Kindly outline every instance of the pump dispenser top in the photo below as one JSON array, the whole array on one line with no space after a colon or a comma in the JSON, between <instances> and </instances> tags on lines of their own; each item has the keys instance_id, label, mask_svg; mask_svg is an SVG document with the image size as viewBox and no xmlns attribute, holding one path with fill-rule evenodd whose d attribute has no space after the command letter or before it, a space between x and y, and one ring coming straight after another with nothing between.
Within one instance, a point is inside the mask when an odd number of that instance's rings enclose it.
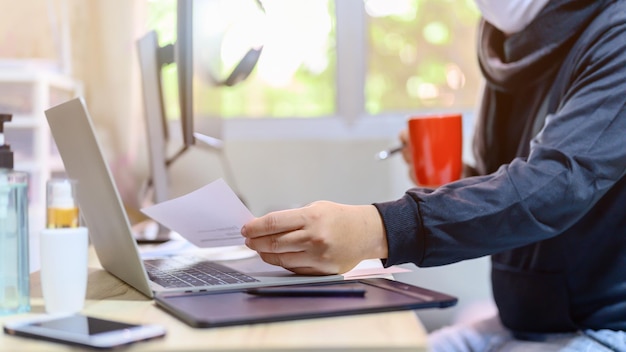
<instances>
[{"instance_id":1,"label":"pump dispenser top","mask_svg":"<svg viewBox=\"0 0 626 352\"><path fill-rule=\"evenodd\" d=\"M7 114L0 114L0 168L13 169L14 165L13 151L11 150L10 145L7 144L5 140L4 129L4 123L11 121L13 115Z\"/></svg>"}]
</instances>

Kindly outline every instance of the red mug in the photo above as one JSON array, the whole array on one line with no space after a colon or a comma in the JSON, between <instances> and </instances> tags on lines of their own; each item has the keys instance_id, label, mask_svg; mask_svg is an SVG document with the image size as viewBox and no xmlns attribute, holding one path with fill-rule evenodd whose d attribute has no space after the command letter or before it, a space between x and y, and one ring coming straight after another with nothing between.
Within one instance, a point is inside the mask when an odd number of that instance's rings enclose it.
<instances>
[{"instance_id":1,"label":"red mug","mask_svg":"<svg viewBox=\"0 0 626 352\"><path fill-rule=\"evenodd\" d=\"M412 156L415 180L419 186L436 187L460 179L462 174L462 114L447 114L416 116L409 118L408 122L409 142Z\"/></svg>"}]
</instances>

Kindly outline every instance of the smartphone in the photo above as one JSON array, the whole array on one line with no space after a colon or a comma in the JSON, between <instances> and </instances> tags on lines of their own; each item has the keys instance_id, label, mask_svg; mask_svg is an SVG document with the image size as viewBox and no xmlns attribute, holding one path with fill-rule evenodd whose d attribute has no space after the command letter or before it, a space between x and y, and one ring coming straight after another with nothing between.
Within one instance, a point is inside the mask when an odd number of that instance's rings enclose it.
<instances>
[{"instance_id":1,"label":"smartphone","mask_svg":"<svg viewBox=\"0 0 626 352\"><path fill-rule=\"evenodd\" d=\"M139 341L165 336L165 329L157 325L145 325L133 324L97 318L78 314L61 316L57 315L49 315L18 321L5 323L4 328L5 333L11 335L31 337L50 341L66 343L104 349L116 347Z\"/></svg>"}]
</instances>

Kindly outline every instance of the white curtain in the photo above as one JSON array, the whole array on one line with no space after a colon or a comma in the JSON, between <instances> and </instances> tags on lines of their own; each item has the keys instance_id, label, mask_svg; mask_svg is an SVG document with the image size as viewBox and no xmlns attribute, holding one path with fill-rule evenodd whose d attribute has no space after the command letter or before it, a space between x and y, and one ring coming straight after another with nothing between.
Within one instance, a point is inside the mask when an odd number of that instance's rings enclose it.
<instances>
[{"instance_id":1,"label":"white curtain","mask_svg":"<svg viewBox=\"0 0 626 352\"><path fill-rule=\"evenodd\" d=\"M140 170L144 159L141 152L145 147L144 138L143 115L140 76L135 41L146 32L145 24L146 0L71 0L73 5L71 26L73 67L74 75L85 83L85 98L94 119L103 133L109 161L119 190L126 204L131 208L137 208L136 198L139 187Z\"/></svg>"},{"instance_id":2,"label":"white curtain","mask_svg":"<svg viewBox=\"0 0 626 352\"><path fill-rule=\"evenodd\" d=\"M135 41L147 31L146 24L147 0L0 0L0 59L12 60L44 60L83 83L83 94L95 123L118 187L127 206L135 209L137 192L145 167L145 137L143 123L143 112L140 77Z\"/></svg>"}]
</instances>

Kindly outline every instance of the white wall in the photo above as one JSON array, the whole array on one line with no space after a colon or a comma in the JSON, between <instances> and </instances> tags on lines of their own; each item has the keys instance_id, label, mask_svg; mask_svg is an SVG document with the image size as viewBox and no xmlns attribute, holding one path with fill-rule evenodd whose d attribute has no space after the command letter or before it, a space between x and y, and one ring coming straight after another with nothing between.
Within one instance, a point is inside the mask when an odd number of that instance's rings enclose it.
<instances>
[{"instance_id":1,"label":"white wall","mask_svg":"<svg viewBox=\"0 0 626 352\"><path fill-rule=\"evenodd\" d=\"M399 154L394 160L379 161L374 159L374 153L390 146L390 141L383 139L344 141L305 139L300 141L290 140L274 140L231 141L226 142L224 151L234 177L229 176L218 153L204 150L195 150L183 156L172 169L173 195L182 194L199 187L219 177L223 177L243 198L253 213L258 216L272 210L304 205L312 201L322 199L351 204L364 204L398 198L406 187L399 188L396 181L400 160ZM408 184L403 176L402 184Z\"/></svg>"}]
</instances>

